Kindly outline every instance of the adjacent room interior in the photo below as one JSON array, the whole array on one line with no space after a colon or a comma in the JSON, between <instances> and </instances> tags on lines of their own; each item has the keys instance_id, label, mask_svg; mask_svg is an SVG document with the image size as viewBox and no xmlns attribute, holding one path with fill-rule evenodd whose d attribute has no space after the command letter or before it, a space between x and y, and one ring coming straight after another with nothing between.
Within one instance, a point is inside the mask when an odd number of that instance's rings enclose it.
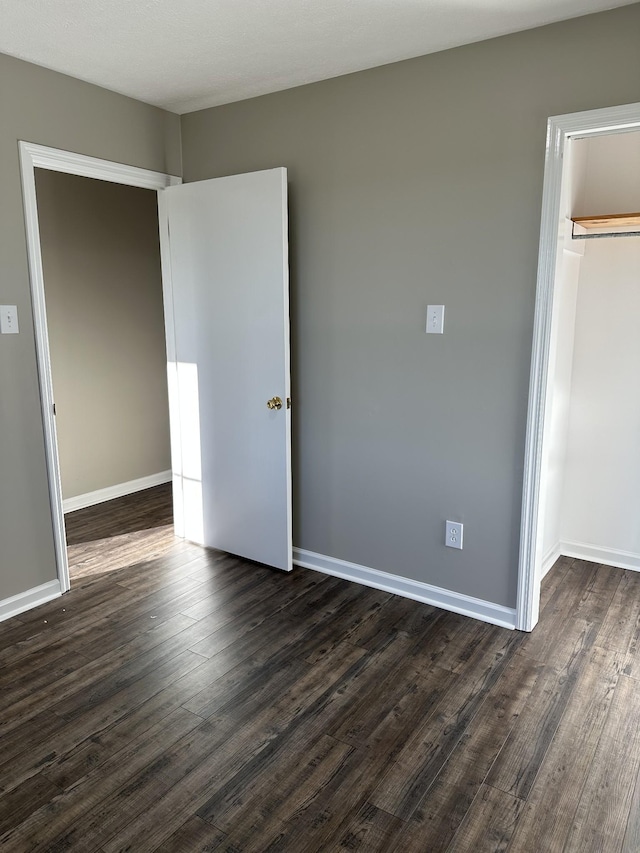
<instances>
[{"instance_id":1,"label":"adjacent room interior","mask_svg":"<svg viewBox=\"0 0 640 853\"><path fill-rule=\"evenodd\" d=\"M131 553L121 554L124 535L130 550L133 537L141 558L150 537L155 550L172 537L171 468L165 332L156 193L149 190L38 168L35 174L51 368L56 415L57 448L66 525L71 583L100 568L120 568ZM110 524L111 536L87 538L84 520L94 514L85 509L116 499L123 512L119 524ZM122 498L138 493L132 513L132 500Z\"/></svg>"}]
</instances>

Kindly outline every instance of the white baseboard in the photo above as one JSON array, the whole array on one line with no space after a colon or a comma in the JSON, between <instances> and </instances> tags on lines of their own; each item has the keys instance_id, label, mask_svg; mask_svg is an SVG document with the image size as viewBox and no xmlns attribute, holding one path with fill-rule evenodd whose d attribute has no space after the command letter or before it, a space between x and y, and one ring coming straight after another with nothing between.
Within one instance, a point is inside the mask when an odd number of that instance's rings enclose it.
<instances>
[{"instance_id":1,"label":"white baseboard","mask_svg":"<svg viewBox=\"0 0 640 853\"><path fill-rule=\"evenodd\" d=\"M293 552L293 562L297 565L415 600L506 628L514 629L516 625L516 610L428 584L294 547Z\"/></svg>"},{"instance_id":2,"label":"white baseboard","mask_svg":"<svg viewBox=\"0 0 640 853\"><path fill-rule=\"evenodd\" d=\"M558 542L550 548L544 556L542 560L541 573L540 579L542 580L548 573L555 564L556 562L564 553L559 542Z\"/></svg>"},{"instance_id":3,"label":"white baseboard","mask_svg":"<svg viewBox=\"0 0 640 853\"><path fill-rule=\"evenodd\" d=\"M9 598L0 601L0 622L10 618L39 605L58 597L62 594L59 580L56 579L18 594Z\"/></svg>"},{"instance_id":4,"label":"white baseboard","mask_svg":"<svg viewBox=\"0 0 640 853\"><path fill-rule=\"evenodd\" d=\"M91 506L169 482L172 480L172 472L169 470L105 488L63 500L63 509L65 513Z\"/></svg>"},{"instance_id":5,"label":"white baseboard","mask_svg":"<svg viewBox=\"0 0 640 853\"><path fill-rule=\"evenodd\" d=\"M560 546L561 554L570 557L640 572L640 555L632 552L602 547L590 544L571 541L561 541Z\"/></svg>"}]
</instances>

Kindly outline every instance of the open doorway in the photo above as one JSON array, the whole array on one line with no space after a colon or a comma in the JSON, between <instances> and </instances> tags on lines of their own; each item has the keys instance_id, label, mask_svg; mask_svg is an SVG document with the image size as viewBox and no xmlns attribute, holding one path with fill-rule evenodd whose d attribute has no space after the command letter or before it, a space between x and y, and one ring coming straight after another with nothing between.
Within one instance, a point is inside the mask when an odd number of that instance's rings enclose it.
<instances>
[{"instance_id":1,"label":"open doorway","mask_svg":"<svg viewBox=\"0 0 640 853\"><path fill-rule=\"evenodd\" d=\"M167 187L181 183L180 178L139 168L26 142L19 143L34 326L47 470L57 579L51 583L50 598L70 590L70 581L64 515L64 504L61 480L56 425L56 412L53 388L48 324L36 189L36 168L71 176L80 176L114 184L151 190L156 195ZM163 298L166 315L170 289L163 280ZM167 332L167 352L171 350L169 331ZM171 322L170 315L167 319L167 331ZM170 417L172 411L170 399Z\"/></svg>"},{"instance_id":2,"label":"open doorway","mask_svg":"<svg viewBox=\"0 0 640 853\"><path fill-rule=\"evenodd\" d=\"M175 536L289 572L292 567L291 446L287 174L284 167L181 185L180 178L22 141L19 143L34 325L57 579L46 586L49 599L70 589L45 292L36 189L36 168L152 190L157 193L166 349Z\"/></svg>"},{"instance_id":3,"label":"open doorway","mask_svg":"<svg viewBox=\"0 0 640 853\"><path fill-rule=\"evenodd\" d=\"M637 214L640 210L640 175L630 181L631 174L638 172L640 104L556 117L549 120L531 375L523 499L517 627L531 631L538 619L541 579L561 554L636 569L619 558L630 553L616 532L616 520L602 507L619 495L620 486L632 468L620 445L625 439L615 431L616 410L625 431L634 415L626 411L624 386L615 403L610 396L622 371L616 372L616 364L628 367L637 335L625 325L625 305L638 288L630 285L638 272L638 228L633 217L620 218L620 214ZM586 217L593 221L573 223Z\"/></svg>"},{"instance_id":4,"label":"open doorway","mask_svg":"<svg viewBox=\"0 0 640 853\"><path fill-rule=\"evenodd\" d=\"M59 460L70 582L107 570L113 571L169 547L173 538L169 415L157 196L152 190L39 168L35 169L35 179Z\"/></svg>"}]
</instances>

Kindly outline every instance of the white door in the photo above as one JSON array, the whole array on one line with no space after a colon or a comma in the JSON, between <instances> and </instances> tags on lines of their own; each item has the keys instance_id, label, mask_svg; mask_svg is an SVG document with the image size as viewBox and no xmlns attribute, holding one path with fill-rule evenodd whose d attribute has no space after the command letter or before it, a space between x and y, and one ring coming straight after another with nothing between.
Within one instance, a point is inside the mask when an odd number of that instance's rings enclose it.
<instances>
[{"instance_id":1,"label":"white door","mask_svg":"<svg viewBox=\"0 0 640 853\"><path fill-rule=\"evenodd\" d=\"M289 331L287 204L287 169L277 169L180 185L163 190L159 196L160 224L166 311L175 521L176 533L191 540L285 570L292 569Z\"/></svg>"}]
</instances>

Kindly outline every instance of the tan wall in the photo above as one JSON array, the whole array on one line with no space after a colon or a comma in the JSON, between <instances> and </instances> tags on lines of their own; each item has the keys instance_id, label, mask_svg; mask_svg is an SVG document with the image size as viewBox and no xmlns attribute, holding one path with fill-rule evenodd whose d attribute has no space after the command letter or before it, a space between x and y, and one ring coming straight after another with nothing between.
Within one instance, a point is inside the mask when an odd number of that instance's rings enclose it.
<instances>
[{"instance_id":1,"label":"tan wall","mask_svg":"<svg viewBox=\"0 0 640 853\"><path fill-rule=\"evenodd\" d=\"M0 54L0 275L0 303L19 306L20 335L0 336L0 558L0 601L56 578L56 573L32 319L18 148L19 139L179 175L181 171L179 123L176 116L91 85Z\"/></svg>"},{"instance_id":2,"label":"tan wall","mask_svg":"<svg viewBox=\"0 0 640 853\"><path fill-rule=\"evenodd\" d=\"M295 541L300 547L514 607L516 597L524 448L547 116L640 101L640 5L635 5L234 104L183 116L184 176L189 181L275 166L288 166L291 198ZM426 306L446 304L445 336L424 334ZM464 551L444 548L445 519L465 521Z\"/></svg>"},{"instance_id":3,"label":"tan wall","mask_svg":"<svg viewBox=\"0 0 640 853\"><path fill-rule=\"evenodd\" d=\"M36 169L36 185L45 288L63 497L70 498L165 471L171 468L164 327L156 192Z\"/></svg>"}]
</instances>

